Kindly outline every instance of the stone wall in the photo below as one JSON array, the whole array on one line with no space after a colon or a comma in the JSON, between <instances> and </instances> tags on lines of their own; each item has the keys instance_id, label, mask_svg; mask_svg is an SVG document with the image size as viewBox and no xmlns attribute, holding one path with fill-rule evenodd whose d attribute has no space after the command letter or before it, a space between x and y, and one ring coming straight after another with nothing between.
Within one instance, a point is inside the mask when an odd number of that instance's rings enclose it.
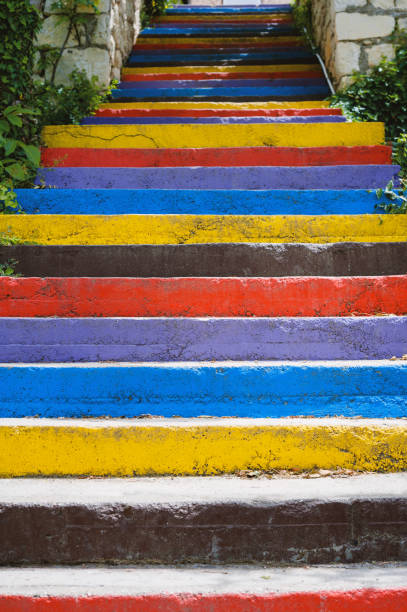
<instances>
[{"instance_id":1,"label":"stone wall","mask_svg":"<svg viewBox=\"0 0 407 612\"><path fill-rule=\"evenodd\" d=\"M56 83L65 83L70 72L76 68L85 70L89 77L95 74L103 85L107 85L113 79L119 79L121 67L130 52L140 28L140 11L142 0L99 0L99 14L95 14L91 9L83 7L80 11L87 14L87 18L79 30L78 35L71 35L58 66L56 76ZM37 6L44 18L43 25L37 39L37 45L45 47L60 48L67 34L67 26L65 21L59 23L61 13L52 9L53 0L33 0L33 4Z\"/></svg>"},{"instance_id":2,"label":"stone wall","mask_svg":"<svg viewBox=\"0 0 407 612\"><path fill-rule=\"evenodd\" d=\"M395 54L391 41L391 36L397 27L401 29L407 29L407 0L313 0L313 26L315 38L328 69L333 78L334 84L339 88L344 87L351 82L353 70L364 72L379 62L382 56L391 57Z\"/></svg>"}]
</instances>

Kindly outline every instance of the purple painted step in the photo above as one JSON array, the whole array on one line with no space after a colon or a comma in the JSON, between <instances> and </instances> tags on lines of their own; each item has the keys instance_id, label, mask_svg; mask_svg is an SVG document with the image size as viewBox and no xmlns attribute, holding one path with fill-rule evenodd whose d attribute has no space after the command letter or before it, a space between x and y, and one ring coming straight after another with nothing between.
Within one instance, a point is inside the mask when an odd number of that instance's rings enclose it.
<instances>
[{"instance_id":1,"label":"purple painted step","mask_svg":"<svg viewBox=\"0 0 407 612\"><path fill-rule=\"evenodd\" d=\"M273 123L342 123L346 122L346 118L342 116L298 116L264 117L164 117L87 117L81 121L81 125L95 125L128 124L132 125L161 124L250 124Z\"/></svg>"},{"instance_id":2,"label":"purple painted step","mask_svg":"<svg viewBox=\"0 0 407 612\"><path fill-rule=\"evenodd\" d=\"M371 189L383 187L399 173L400 166L380 165L351 166L280 167L204 167L119 168L87 167L41 169L36 183L41 184L42 178L48 186L73 189L98 188L146 189L150 188L183 189L332 189Z\"/></svg>"},{"instance_id":3,"label":"purple painted step","mask_svg":"<svg viewBox=\"0 0 407 612\"><path fill-rule=\"evenodd\" d=\"M2 362L57 362L100 361L147 362L229 360L242 361L265 360L313 360L386 359L407 353L407 317L335 317L331 318L237 318L233 319L219 318L190 319L186 318L88 318L74 319L52 318L4 318L0 320L0 353Z\"/></svg>"}]
</instances>

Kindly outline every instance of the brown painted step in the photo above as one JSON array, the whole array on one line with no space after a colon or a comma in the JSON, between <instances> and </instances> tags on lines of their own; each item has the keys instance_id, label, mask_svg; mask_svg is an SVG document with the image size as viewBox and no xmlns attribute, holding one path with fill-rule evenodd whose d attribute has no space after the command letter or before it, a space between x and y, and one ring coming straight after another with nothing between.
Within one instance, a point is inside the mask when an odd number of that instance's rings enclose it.
<instances>
[{"instance_id":1,"label":"brown painted step","mask_svg":"<svg viewBox=\"0 0 407 612\"><path fill-rule=\"evenodd\" d=\"M407 274L407 243L333 243L324 245L312 244L207 244L185 245L123 245L101 246L52 246L18 245L0 247L0 263L13 259L17 261L15 271L25 276L73 277L77 276L100 277L225 277L232 276L245 277L322 276L376 276Z\"/></svg>"},{"instance_id":2,"label":"brown painted step","mask_svg":"<svg viewBox=\"0 0 407 612\"><path fill-rule=\"evenodd\" d=\"M407 560L407 474L354 475L348 478L292 479L287 478L246 480L235 477L223 478L157 478L102 480L63 480L21 479L0 481L0 565L29 564L129 563L271 563L304 564Z\"/></svg>"}]
</instances>

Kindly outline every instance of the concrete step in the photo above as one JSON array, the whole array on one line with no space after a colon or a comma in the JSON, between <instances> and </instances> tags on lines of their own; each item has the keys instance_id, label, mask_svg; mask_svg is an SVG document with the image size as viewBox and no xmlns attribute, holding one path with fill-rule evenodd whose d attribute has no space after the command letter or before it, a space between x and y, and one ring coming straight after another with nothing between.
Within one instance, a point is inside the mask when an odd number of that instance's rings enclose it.
<instances>
[{"instance_id":1,"label":"concrete step","mask_svg":"<svg viewBox=\"0 0 407 612\"><path fill-rule=\"evenodd\" d=\"M359 476L347 479L324 478L320 480L288 479L262 479L255 481L233 478L193 478L110 480L75 480L21 479L0 481L0 506L2 514L0 557L0 565L110 563L154 563L171 564L198 563L218 565L244 562L263 565L263 576L273 571L267 564L289 563L293 565L379 561L406 561L407 483L405 474ZM250 590L250 585L243 581L242 587ZM325 583L322 588L330 590L331 585ZM290 585L295 590L299 588L299 583Z\"/></svg>"},{"instance_id":2,"label":"concrete step","mask_svg":"<svg viewBox=\"0 0 407 612\"><path fill-rule=\"evenodd\" d=\"M347 118L337 115L321 116L261 117L154 117L106 117L94 116L85 118L81 121L81 125L140 125L181 124L223 124L227 125L232 124L269 124L316 123L345 123ZM135 88L134 91L139 91Z\"/></svg>"},{"instance_id":3,"label":"concrete step","mask_svg":"<svg viewBox=\"0 0 407 612\"><path fill-rule=\"evenodd\" d=\"M194 148L272 146L298 147L327 146L364 146L384 144L384 125L380 123L346 123L342 124L324 124L318 130L318 124L308 125L304 124L284 125L220 125L132 126L46 126L43 131L43 142L47 147L124 148Z\"/></svg>"},{"instance_id":4,"label":"concrete step","mask_svg":"<svg viewBox=\"0 0 407 612\"><path fill-rule=\"evenodd\" d=\"M407 238L407 215L322 215L318 216L300 215L155 215L138 214L110 215L67 215L27 214L23 215L0 215L0 233L8 234L23 241L52 245L107 245L146 244L150 245L228 243L294 243L315 244L345 242L404 242ZM54 174L65 169L54 169Z\"/></svg>"},{"instance_id":5,"label":"concrete step","mask_svg":"<svg viewBox=\"0 0 407 612\"><path fill-rule=\"evenodd\" d=\"M0 316L14 317L233 317L326 317L380 315L407 315L407 275L380 277L344 277L222 278L58 278L24 278L0 277Z\"/></svg>"},{"instance_id":6,"label":"concrete step","mask_svg":"<svg viewBox=\"0 0 407 612\"><path fill-rule=\"evenodd\" d=\"M16 189L17 199L25 214L67 214L71 215L90 214L108 215L127 214L236 214L265 215L269 214L328 215L377 213L380 209L376 207L381 202L386 202L385 197L380 201L372 190L235 190L213 190L137 189L113 189ZM121 156L113 156L112 163L119 162L124 156L123 150ZM79 162L86 163L86 148L83 155L79 154ZM93 157L95 164L102 150L93 150L99 154ZM130 154L127 163L133 163ZM159 159L165 164L165 156ZM75 149L65 149L76 153Z\"/></svg>"},{"instance_id":7,"label":"concrete step","mask_svg":"<svg viewBox=\"0 0 407 612\"><path fill-rule=\"evenodd\" d=\"M170 8L166 10L166 15L170 16L189 15L249 15L281 13L292 13L292 5L288 3L285 4L281 4L262 6L238 6L221 7L199 6L188 6L182 5Z\"/></svg>"},{"instance_id":8,"label":"concrete step","mask_svg":"<svg viewBox=\"0 0 407 612\"><path fill-rule=\"evenodd\" d=\"M133 77L141 77L146 76L162 78L168 78L168 75L175 73L181 74L183 78L193 78L194 74L201 73L219 75L219 78L226 74L236 75L257 73L272 76L276 74L280 74L282 79L284 75L288 76L292 73L301 73L321 70L318 65L313 62L309 64L298 64L240 65L196 66L193 65L185 66L175 69L172 67L148 67L144 68L130 67L124 67L121 72L123 80ZM285 104L289 108L297 103L268 101L260 104L276 108ZM313 102L315 108L325 108L329 107L329 102L325 101ZM198 44L212 44L202 39ZM151 38L147 44L154 48ZM298 102L298 108L302 108L303 102ZM184 39L180 39L180 44L185 43ZM191 100L190 105L193 107L195 103ZM247 105L240 104L243 110ZM249 108L254 104L250 103ZM166 41L170 44L172 41ZM102 107L108 105L105 103Z\"/></svg>"},{"instance_id":9,"label":"concrete step","mask_svg":"<svg viewBox=\"0 0 407 612\"><path fill-rule=\"evenodd\" d=\"M166 101L164 102L152 102L148 103L142 102L112 102L101 104L99 109L111 108L112 106L116 109L167 110L166 109L178 110L180 109L195 110L203 109L218 110L277 110L286 109L292 110L311 109L327 109L330 104L326 101L299 101L295 102L285 101L249 102L209 102L211 101L199 102L191 100L187 102ZM136 75L140 73L144 73L150 70L155 73L160 72L164 74L168 72L173 72L173 68L169 67L159 67L155 68L125 68L126 74ZM238 69L245 70L252 68L257 70L264 69L269 70L270 66L220 66L211 68L214 70L218 69L238 71ZM212 67L202 67L186 66L178 69L186 74L202 69L208 70ZM290 66L286 65L278 68L297 68L299 66ZM303 67L309 69L308 65Z\"/></svg>"},{"instance_id":10,"label":"concrete step","mask_svg":"<svg viewBox=\"0 0 407 612\"><path fill-rule=\"evenodd\" d=\"M15 260L14 269L24 276L42 277L47 276L71 277L76 276L101 277L222 277L345 276L400 275L407 274L407 241L402 242L309 244L218 244L79 246L71 245L55 246L26 245L0 246L0 261Z\"/></svg>"},{"instance_id":11,"label":"concrete step","mask_svg":"<svg viewBox=\"0 0 407 612\"><path fill-rule=\"evenodd\" d=\"M144 68L130 67L124 66L121 74L124 81L130 77L141 77L146 76L162 78L166 78L175 72L185 78L190 78L197 73L201 73L219 75L219 78L226 74L236 75L257 73L271 75L280 74L282 79L286 74L289 78L290 73L301 73L320 70L319 66L312 61L309 65L305 64L296 64L242 65L237 64L225 66L222 65L214 66L193 65L185 66L175 69L172 67L148 67ZM270 108L277 108L282 105L297 106L294 102L278 103L273 101L260 104L270 106ZM314 102L314 108L325 108L329 107L329 102L325 101ZM211 44L203 40L195 44ZM298 102L298 108L302 108L303 102ZM151 38L148 44L154 48ZM246 105L240 104L244 110ZM190 101L191 106L194 106L194 102ZM179 44L185 41L182 38ZM105 103L102 107L108 105Z\"/></svg>"},{"instance_id":12,"label":"concrete step","mask_svg":"<svg viewBox=\"0 0 407 612\"><path fill-rule=\"evenodd\" d=\"M401 358L407 351L407 317L381 316L377 317L243 318L66 318L0 318L0 348L1 359L4 363L23 362L94 362L103 361L124 362L213 361L321 360L388 359L394 356Z\"/></svg>"},{"instance_id":13,"label":"concrete step","mask_svg":"<svg viewBox=\"0 0 407 612\"><path fill-rule=\"evenodd\" d=\"M106 149L74 148L42 148L42 166L71 167L77 166L90 167L138 167L227 166L314 166L347 165L391 165L391 148L384 146L369 146L365 147L310 147L306 148L282 147L275 148L261 147L241 148L169 149ZM118 113L133 112L137 111L117 110ZM301 198L308 197L303 192ZM117 112L113 109L104 112ZM313 198L319 195L314 193ZM249 193L244 197L250 197Z\"/></svg>"},{"instance_id":14,"label":"concrete step","mask_svg":"<svg viewBox=\"0 0 407 612\"><path fill-rule=\"evenodd\" d=\"M273 24L258 24L254 23L248 24L243 23L238 25L222 23L214 27L203 25L191 25L187 23L182 26L174 26L167 24L156 24L152 27L147 27L142 30L139 35L138 40L142 42L146 38L159 36L163 38L172 37L206 37L210 38L215 37L244 37L253 36L272 37L276 36L280 37L285 35L289 36L298 35L298 29L289 23Z\"/></svg>"},{"instance_id":15,"label":"concrete step","mask_svg":"<svg viewBox=\"0 0 407 612\"><path fill-rule=\"evenodd\" d=\"M36 183L58 188L91 189L159 189L163 186L177 190L200 189L209 190L213 189L260 190L311 190L317 188L324 190L382 189L392 180L397 187L398 181L397 177L400 167L395 165L346 165L344 166L278 167L167 167L127 168L84 167L44 168L39 170Z\"/></svg>"},{"instance_id":16,"label":"concrete step","mask_svg":"<svg viewBox=\"0 0 407 612\"><path fill-rule=\"evenodd\" d=\"M245 101L258 100L266 100L270 98L285 100L294 100L321 99L328 96L330 92L328 87L324 82L319 85L279 86L240 87L220 88L216 87L196 88L175 88L171 87L162 89L146 88L140 87L136 89L116 89L112 91L112 100L134 101L143 100L147 101L164 100L188 100L191 98L198 100L241 100Z\"/></svg>"},{"instance_id":17,"label":"concrete step","mask_svg":"<svg viewBox=\"0 0 407 612\"><path fill-rule=\"evenodd\" d=\"M44 417L59 418L93 417L132 418L149 414L154 416L191 418L203 415L219 417L249 417L254 418L298 416L326 417L336 415L371 418L407 418L407 364L403 361L333 361L327 362L230 362L111 364L14 364L0 365L0 418Z\"/></svg>"},{"instance_id":18,"label":"concrete step","mask_svg":"<svg viewBox=\"0 0 407 612\"><path fill-rule=\"evenodd\" d=\"M276 568L250 565L228 566L202 566L170 567L166 566L124 567L50 567L0 568L0 604L4 612L92 612L115 612L122 610L128 612L179 612L183 611L204 612L264 612L268 611L315 612L330 610L346 610L350 612L388 612L401 611L407 608L407 568L405 563L328 565L303 568Z\"/></svg>"},{"instance_id":19,"label":"concrete step","mask_svg":"<svg viewBox=\"0 0 407 612\"><path fill-rule=\"evenodd\" d=\"M194 64L194 57L199 58L199 51L207 55L213 55L217 53L232 52L239 55L244 51L248 53L284 50L294 51L296 48L303 52L303 41L296 35L277 35L270 37L265 37L261 35L247 35L243 33L237 37L233 36L221 37L214 35L210 37L200 35L185 37L181 35L170 37L161 37L157 28L155 36L139 39L133 50L134 55L145 52L160 52L164 56L177 50L182 50L190 54L191 59L190 64ZM316 69L320 68L311 57L310 61ZM255 61L244 64L248 66L256 65ZM295 64L294 60L289 64Z\"/></svg>"}]
</instances>

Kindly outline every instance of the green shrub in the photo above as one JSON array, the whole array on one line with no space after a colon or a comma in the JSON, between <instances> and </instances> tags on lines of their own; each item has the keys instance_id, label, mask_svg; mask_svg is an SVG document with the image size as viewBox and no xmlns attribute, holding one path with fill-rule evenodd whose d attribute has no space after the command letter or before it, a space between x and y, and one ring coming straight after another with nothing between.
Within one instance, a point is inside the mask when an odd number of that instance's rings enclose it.
<instances>
[{"instance_id":1,"label":"green shrub","mask_svg":"<svg viewBox=\"0 0 407 612\"><path fill-rule=\"evenodd\" d=\"M96 75L89 79L85 71L74 70L69 76L70 84L58 86L47 82L35 86L32 100L32 104L37 108L40 114L40 128L46 124L54 125L61 124L79 124L84 117L94 113L103 102L107 99L116 83L113 83L110 88L104 90L101 86Z\"/></svg>"},{"instance_id":2,"label":"green shrub","mask_svg":"<svg viewBox=\"0 0 407 612\"><path fill-rule=\"evenodd\" d=\"M396 53L394 60L382 59L378 66L374 67L368 74L354 74L354 82L346 89L337 93L331 100L333 106L340 106L348 118L358 121L381 121L385 123L387 140L395 141L403 134L407 134L407 32L397 34L395 39Z\"/></svg>"},{"instance_id":3,"label":"green shrub","mask_svg":"<svg viewBox=\"0 0 407 612\"><path fill-rule=\"evenodd\" d=\"M295 0L293 8L293 15L296 26L302 34L306 29L307 37L311 46L315 47L316 46L313 34L312 15L312 0Z\"/></svg>"},{"instance_id":4,"label":"green shrub","mask_svg":"<svg viewBox=\"0 0 407 612\"><path fill-rule=\"evenodd\" d=\"M33 41L40 27L41 20L38 11L30 5L29 0L1 0L0 7L0 110L13 104L18 100L22 100L29 89L31 85L35 53Z\"/></svg>"}]
</instances>

